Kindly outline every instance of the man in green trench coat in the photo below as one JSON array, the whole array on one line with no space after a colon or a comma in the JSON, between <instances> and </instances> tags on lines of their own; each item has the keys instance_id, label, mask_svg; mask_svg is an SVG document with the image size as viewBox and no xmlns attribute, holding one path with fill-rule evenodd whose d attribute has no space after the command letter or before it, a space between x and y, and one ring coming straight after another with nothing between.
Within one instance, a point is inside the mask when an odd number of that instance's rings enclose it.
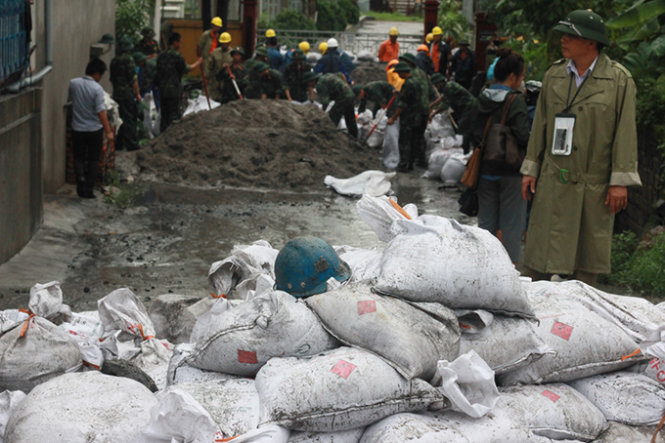
<instances>
[{"instance_id":1,"label":"man in green trench coat","mask_svg":"<svg viewBox=\"0 0 665 443\"><path fill-rule=\"evenodd\" d=\"M525 159L520 170L523 174L522 193L525 199L534 198L524 255L524 274L535 279L548 279L553 273L570 275L589 284L595 284L597 275L610 272L610 257L614 215L627 207L627 187L642 185L637 170L637 141L635 117L635 84L629 71L602 53L601 48L609 44L602 18L589 10L578 10L572 12L553 29L561 33L562 54L566 57L554 63L545 74Z\"/></svg>"}]
</instances>

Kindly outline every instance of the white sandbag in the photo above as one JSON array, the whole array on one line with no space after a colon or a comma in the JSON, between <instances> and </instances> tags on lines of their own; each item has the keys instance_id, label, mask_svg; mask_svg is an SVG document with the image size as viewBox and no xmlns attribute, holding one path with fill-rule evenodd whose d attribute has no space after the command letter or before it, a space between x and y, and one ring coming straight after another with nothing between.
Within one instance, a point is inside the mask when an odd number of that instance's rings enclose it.
<instances>
[{"instance_id":1,"label":"white sandbag","mask_svg":"<svg viewBox=\"0 0 665 443\"><path fill-rule=\"evenodd\" d=\"M428 124L426 130L429 136L436 139L442 139L446 137L450 137L455 136L454 128L451 121L449 117L446 113L437 113Z\"/></svg>"},{"instance_id":2,"label":"white sandbag","mask_svg":"<svg viewBox=\"0 0 665 443\"><path fill-rule=\"evenodd\" d=\"M149 376L150 376L159 390L165 389L167 385L168 366L173 352L173 345L167 341L153 338L141 342L140 346L141 352L130 361L135 364Z\"/></svg>"},{"instance_id":3,"label":"white sandbag","mask_svg":"<svg viewBox=\"0 0 665 443\"><path fill-rule=\"evenodd\" d=\"M13 391L5 390L0 393L0 443L4 442L4 437L9 420L19 404L25 399L26 395L23 391Z\"/></svg>"},{"instance_id":4,"label":"white sandbag","mask_svg":"<svg viewBox=\"0 0 665 443\"><path fill-rule=\"evenodd\" d=\"M36 284L30 289L29 310L36 315L45 318L54 322L61 323L57 320L68 320L72 313L70 307L63 303L63 295L59 281L52 281L45 284Z\"/></svg>"},{"instance_id":5,"label":"white sandbag","mask_svg":"<svg viewBox=\"0 0 665 443\"><path fill-rule=\"evenodd\" d=\"M253 376L270 358L278 356L294 356L305 357L330 349L336 345L336 340L325 331L314 314L301 302L283 291L273 291L256 297L218 315L203 316L198 320L190 341L197 344L187 363L197 368L245 376Z\"/></svg>"},{"instance_id":6,"label":"white sandbag","mask_svg":"<svg viewBox=\"0 0 665 443\"><path fill-rule=\"evenodd\" d=\"M265 240L254 241L251 245L234 245L231 255L223 260L215 262L211 265L208 274L208 281L216 296L222 296L234 299L248 299L248 291L254 290L258 296L269 282L274 283L274 263L279 251L275 249Z\"/></svg>"},{"instance_id":7,"label":"white sandbag","mask_svg":"<svg viewBox=\"0 0 665 443\"><path fill-rule=\"evenodd\" d=\"M59 328L69 334L71 339L78 345L84 364L98 369L102 366L104 359L103 353L99 341L103 334L103 326L98 316L88 315L84 313L73 313L70 318L69 322L60 324Z\"/></svg>"},{"instance_id":8,"label":"white sandbag","mask_svg":"<svg viewBox=\"0 0 665 443\"><path fill-rule=\"evenodd\" d=\"M384 138L387 125L388 117L384 115L380 119L377 124L376 120L371 121L368 125L367 132L369 135L366 141L367 145L372 148L378 148L383 146ZM376 127L373 132L369 133L370 132L376 123Z\"/></svg>"},{"instance_id":9,"label":"white sandbag","mask_svg":"<svg viewBox=\"0 0 665 443\"><path fill-rule=\"evenodd\" d=\"M440 178L446 185L455 185L460 181L465 171L467 160L466 156L457 154L452 154L442 166L440 173Z\"/></svg>"},{"instance_id":10,"label":"white sandbag","mask_svg":"<svg viewBox=\"0 0 665 443\"><path fill-rule=\"evenodd\" d=\"M364 432L364 428L359 428L345 431L326 433L305 432L297 431L291 433L287 443L358 443Z\"/></svg>"},{"instance_id":11,"label":"white sandbag","mask_svg":"<svg viewBox=\"0 0 665 443\"><path fill-rule=\"evenodd\" d=\"M520 283L519 274L499 240L486 230L460 224L455 220L434 216L423 215L416 220L395 220L391 227L394 237L385 248L381 264L381 272L375 287L378 292L415 301L439 302L453 309L479 308L508 315L532 316L533 314Z\"/></svg>"},{"instance_id":12,"label":"white sandbag","mask_svg":"<svg viewBox=\"0 0 665 443\"><path fill-rule=\"evenodd\" d=\"M99 314L104 330L105 335L121 331L131 336L143 339L149 336L155 337L155 332L153 324L144 306L132 291L127 288L122 288L113 291L97 301Z\"/></svg>"},{"instance_id":13,"label":"white sandbag","mask_svg":"<svg viewBox=\"0 0 665 443\"><path fill-rule=\"evenodd\" d=\"M598 438L594 440L594 443L623 443L650 442L655 432L655 427L636 427L614 422L609 422L609 426L607 430L602 433ZM655 442L662 443L665 439L660 435Z\"/></svg>"},{"instance_id":14,"label":"white sandbag","mask_svg":"<svg viewBox=\"0 0 665 443\"><path fill-rule=\"evenodd\" d=\"M439 391L420 379L406 380L382 359L366 351L346 347L342 347L306 360L291 358L273 358L256 375L256 384L261 406L261 424L273 423L295 430L326 432L349 430L365 426L387 416L400 412L424 409L431 406L442 407L448 403Z\"/></svg>"},{"instance_id":15,"label":"white sandbag","mask_svg":"<svg viewBox=\"0 0 665 443\"><path fill-rule=\"evenodd\" d=\"M209 311L216 300L211 297L201 298L195 294L190 296L179 294L170 293L157 296L153 301L148 312L155 328L156 336L167 340L172 343L183 343L188 341L194 325L199 317Z\"/></svg>"},{"instance_id":16,"label":"white sandbag","mask_svg":"<svg viewBox=\"0 0 665 443\"><path fill-rule=\"evenodd\" d=\"M212 99L209 99L210 107L208 104L208 99L204 94L200 94L197 98L193 99L187 99L187 107L183 113L183 117L185 116L203 111L207 111L218 107L222 104Z\"/></svg>"},{"instance_id":17,"label":"white sandbag","mask_svg":"<svg viewBox=\"0 0 665 443\"><path fill-rule=\"evenodd\" d=\"M453 153L460 154L464 154L463 147L462 149L463 143L463 136L460 134L456 135L451 135L441 138L441 148L449 150Z\"/></svg>"},{"instance_id":18,"label":"white sandbag","mask_svg":"<svg viewBox=\"0 0 665 443\"><path fill-rule=\"evenodd\" d=\"M183 383L223 380L238 378L238 376L199 369L187 364L186 360L195 348L195 344L187 343L175 345L174 351L169 362L167 373L167 386Z\"/></svg>"},{"instance_id":19,"label":"white sandbag","mask_svg":"<svg viewBox=\"0 0 665 443\"><path fill-rule=\"evenodd\" d=\"M217 425L206 409L202 406L190 395L186 392L178 390L158 394L159 403L153 407L150 413L151 417L149 423L140 436L139 441L167 443L178 442L210 442L215 441L216 437L221 435Z\"/></svg>"},{"instance_id":20,"label":"white sandbag","mask_svg":"<svg viewBox=\"0 0 665 443\"><path fill-rule=\"evenodd\" d=\"M48 380L68 372L77 371L82 366L81 354L77 345L68 334L43 317L31 316L25 320L15 322L10 326L8 322L3 325L4 331L0 337L0 390L20 390L27 393L36 386Z\"/></svg>"},{"instance_id":21,"label":"white sandbag","mask_svg":"<svg viewBox=\"0 0 665 443\"><path fill-rule=\"evenodd\" d=\"M400 161L399 140L399 127L401 123L398 119L391 125L386 125L383 140L383 164L386 169L395 169L398 165Z\"/></svg>"},{"instance_id":22,"label":"white sandbag","mask_svg":"<svg viewBox=\"0 0 665 443\"><path fill-rule=\"evenodd\" d=\"M383 251L378 249L364 249L346 246L334 246L335 250L342 260L348 264L351 269L351 277L349 283L357 282L376 278L380 270L380 261Z\"/></svg>"},{"instance_id":23,"label":"white sandbag","mask_svg":"<svg viewBox=\"0 0 665 443\"><path fill-rule=\"evenodd\" d=\"M255 385L254 380L242 378L237 379L219 380L187 383L183 383L169 387L167 392L185 392L197 401L210 415L219 428L223 438L230 438L256 429L259 422L259 397Z\"/></svg>"},{"instance_id":24,"label":"white sandbag","mask_svg":"<svg viewBox=\"0 0 665 443\"><path fill-rule=\"evenodd\" d=\"M594 439L607 428L607 423L602 412L580 393L566 384L550 384L546 385L531 385L506 388L501 388L501 398L496 408L508 408L514 411L515 416L521 416L521 421L525 423L534 434L557 440L567 439L589 441Z\"/></svg>"},{"instance_id":25,"label":"white sandbag","mask_svg":"<svg viewBox=\"0 0 665 443\"><path fill-rule=\"evenodd\" d=\"M448 151L440 148L437 148L432 151L429 156L428 161L428 166L426 171L423 175L424 178L433 179L439 179L441 176L441 170L443 166L450 156L452 154Z\"/></svg>"},{"instance_id":26,"label":"white sandbag","mask_svg":"<svg viewBox=\"0 0 665 443\"><path fill-rule=\"evenodd\" d=\"M579 281L568 281L560 283L565 289L565 294L569 297L578 301L598 315L620 327L638 343L644 342L658 330L660 325L665 324L665 313L646 299L639 297L624 296L607 293Z\"/></svg>"},{"instance_id":27,"label":"white sandbag","mask_svg":"<svg viewBox=\"0 0 665 443\"><path fill-rule=\"evenodd\" d=\"M460 318L460 328L462 332L460 340L460 354L465 353L471 350L476 351L498 375L529 364L547 354L553 352L536 333L534 324L530 320L501 316L494 316L491 323L476 333L468 333L472 327L464 316Z\"/></svg>"},{"instance_id":28,"label":"white sandbag","mask_svg":"<svg viewBox=\"0 0 665 443\"><path fill-rule=\"evenodd\" d=\"M284 427L272 424L270 424L237 436L231 440L235 443L287 443L290 435L290 430Z\"/></svg>"},{"instance_id":29,"label":"white sandbag","mask_svg":"<svg viewBox=\"0 0 665 443\"><path fill-rule=\"evenodd\" d=\"M550 439L534 435L511 411L495 407L492 413L478 419L469 417L463 414L449 411L429 413L402 413L390 416L368 427L361 438L359 443L401 443L405 442L416 443L452 442L459 443L484 443L488 442L497 443L551 443Z\"/></svg>"},{"instance_id":30,"label":"white sandbag","mask_svg":"<svg viewBox=\"0 0 665 443\"><path fill-rule=\"evenodd\" d=\"M350 178L342 179L334 177L329 175L324 178L324 184L342 195L355 196L369 195L375 197L385 195L391 191L391 181L395 176L395 172L388 173L376 170L368 170Z\"/></svg>"},{"instance_id":31,"label":"white sandbag","mask_svg":"<svg viewBox=\"0 0 665 443\"><path fill-rule=\"evenodd\" d=\"M529 365L501 375L499 379L500 384L509 385L520 383L541 383L559 381L568 381L616 370L632 365L638 357L622 360L622 356L630 355L638 346L621 328L605 320L577 301L567 296L568 286L559 282L524 282L530 301L539 320L536 333L556 354L548 354Z\"/></svg>"},{"instance_id":32,"label":"white sandbag","mask_svg":"<svg viewBox=\"0 0 665 443\"><path fill-rule=\"evenodd\" d=\"M65 441L75 443L135 441L150 420L150 411L157 403L155 396L143 385L129 378L108 376L95 371L66 374L48 381L36 387L28 395L18 406L10 418L5 436L6 442L30 442Z\"/></svg>"},{"instance_id":33,"label":"white sandbag","mask_svg":"<svg viewBox=\"0 0 665 443\"><path fill-rule=\"evenodd\" d=\"M375 232L379 240L386 242L391 240L394 236L391 231L391 226L394 220L418 217L418 211L416 205L410 204L403 207L401 212L396 201L384 196L376 197L365 195L356 203L356 207L359 217L369 225Z\"/></svg>"},{"instance_id":34,"label":"white sandbag","mask_svg":"<svg viewBox=\"0 0 665 443\"><path fill-rule=\"evenodd\" d=\"M435 319L428 314L401 300L373 293L367 281L356 284L349 284L333 291L309 297L304 301L314 311L328 331L343 343L364 349L382 357L407 379L418 378L429 380L433 377L439 360L453 360L458 357L460 335L457 318L450 309L446 319Z\"/></svg>"},{"instance_id":35,"label":"white sandbag","mask_svg":"<svg viewBox=\"0 0 665 443\"><path fill-rule=\"evenodd\" d=\"M623 371L613 373L594 376L570 382L570 385L576 389L602 411L606 419L635 426L657 425L665 413L665 389L657 382L644 375Z\"/></svg>"}]
</instances>

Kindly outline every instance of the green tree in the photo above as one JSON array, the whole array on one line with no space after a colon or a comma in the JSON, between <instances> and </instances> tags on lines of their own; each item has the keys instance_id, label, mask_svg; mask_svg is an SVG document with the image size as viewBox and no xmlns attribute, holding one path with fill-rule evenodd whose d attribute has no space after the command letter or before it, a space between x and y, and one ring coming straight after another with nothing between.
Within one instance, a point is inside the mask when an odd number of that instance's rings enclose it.
<instances>
[{"instance_id":1,"label":"green tree","mask_svg":"<svg viewBox=\"0 0 665 443\"><path fill-rule=\"evenodd\" d=\"M347 24L344 13L337 1L329 0L319 0L317 3L317 7L318 15L316 25L318 30L335 31L341 31L345 29Z\"/></svg>"},{"instance_id":2,"label":"green tree","mask_svg":"<svg viewBox=\"0 0 665 443\"><path fill-rule=\"evenodd\" d=\"M154 7L154 0L116 0L115 22L116 28L116 39L127 36L134 40L140 38L140 31L148 23Z\"/></svg>"},{"instance_id":3,"label":"green tree","mask_svg":"<svg viewBox=\"0 0 665 443\"><path fill-rule=\"evenodd\" d=\"M277 29L300 30L312 30L316 29L316 25L313 20L310 19L303 14L292 9L283 10L274 18L269 27Z\"/></svg>"},{"instance_id":4,"label":"green tree","mask_svg":"<svg viewBox=\"0 0 665 443\"><path fill-rule=\"evenodd\" d=\"M461 12L462 6L461 0L444 0L440 3L439 10L438 24L442 29L445 36L450 36L457 40L464 40L468 38L468 34L471 32L471 28L466 19Z\"/></svg>"}]
</instances>

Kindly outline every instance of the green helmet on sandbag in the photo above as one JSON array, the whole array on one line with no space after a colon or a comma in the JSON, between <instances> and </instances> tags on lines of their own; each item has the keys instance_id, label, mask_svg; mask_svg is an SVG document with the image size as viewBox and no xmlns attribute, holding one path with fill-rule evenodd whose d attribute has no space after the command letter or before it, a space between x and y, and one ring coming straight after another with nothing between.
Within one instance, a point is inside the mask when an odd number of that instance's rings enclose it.
<instances>
[{"instance_id":1,"label":"green helmet on sandbag","mask_svg":"<svg viewBox=\"0 0 665 443\"><path fill-rule=\"evenodd\" d=\"M327 286L326 282L331 278L335 278L340 283L347 281L351 275L351 271L349 265L341 259L331 246L321 238L313 237L299 237L289 241L280 251L275 262L275 288L288 293L297 298L302 298L326 292Z\"/></svg>"}]
</instances>

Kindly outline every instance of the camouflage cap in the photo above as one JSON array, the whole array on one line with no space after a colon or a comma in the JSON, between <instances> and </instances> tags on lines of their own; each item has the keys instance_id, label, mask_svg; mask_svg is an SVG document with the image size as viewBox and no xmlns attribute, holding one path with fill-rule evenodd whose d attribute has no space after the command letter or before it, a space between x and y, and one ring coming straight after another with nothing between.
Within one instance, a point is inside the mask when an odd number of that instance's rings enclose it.
<instances>
[{"instance_id":1,"label":"camouflage cap","mask_svg":"<svg viewBox=\"0 0 665 443\"><path fill-rule=\"evenodd\" d=\"M400 61L405 61L415 65L417 65L417 61L416 56L410 53L406 53L399 56L399 58Z\"/></svg>"},{"instance_id":2,"label":"camouflage cap","mask_svg":"<svg viewBox=\"0 0 665 443\"><path fill-rule=\"evenodd\" d=\"M411 69L407 63L403 62L399 62L395 67L394 70L395 72L400 73L404 72L407 73L411 73Z\"/></svg>"},{"instance_id":3,"label":"camouflage cap","mask_svg":"<svg viewBox=\"0 0 665 443\"><path fill-rule=\"evenodd\" d=\"M268 55L267 50L264 46L261 46L255 49L255 55L263 56L267 56Z\"/></svg>"},{"instance_id":4,"label":"camouflage cap","mask_svg":"<svg viewBox=\"0 0 665 443\"><path fill-rule=\"evenodd\" d=\"M143 35L145 37L151 37L151 38L155 36L155 34L154 30L150 27L144 27L141 31L141 35Z\"/></svg>"}]
</instances>

